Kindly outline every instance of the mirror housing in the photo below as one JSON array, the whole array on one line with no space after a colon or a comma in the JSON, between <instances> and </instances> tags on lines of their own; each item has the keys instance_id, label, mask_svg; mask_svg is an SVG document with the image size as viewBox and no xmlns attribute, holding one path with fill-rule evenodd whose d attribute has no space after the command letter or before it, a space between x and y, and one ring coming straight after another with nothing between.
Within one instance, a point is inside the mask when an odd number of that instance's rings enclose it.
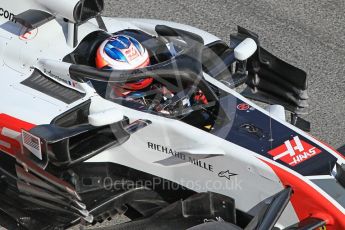
<instances>
[{"instance_id":1,"label":"mirror housing","mask_svg":"<svg viewBox=\"0 0 345 230\"><path fill-rule=\"evenodd\" d=\"M255 41L251 38L246 38L237 46L235 47L234 52L235 58L240 61L245 61L255 53L257 49L257 45Z\"/></svg>"},{"instance_id":2,"label":"mirror housing","mask_svg":"<svg viewBox=\"0 0 345 230\"><path fill-rule=\"evenodd\" d=\"M66 18L70 21L74 23L81 24L87 21L92 18L96 17L103 11L104 7L104 0L58 0L60 1L52 0L35 0L47 11L53 15L58 15L64 18Z\"/></svg>"},{"instance_id":3,"label":"mirror housing","mask_svg":"<svg viewBox=\"0 0 345 230\"><path fill-rule=\"evenodd\" d=\"M88 116L89 124L91 124L93 126L98 127L108 125L119 122L119 121L123 120L124 116L118 109L113 108L111 109L106 110L91 114Z\"/></svg>"}]
</instances>

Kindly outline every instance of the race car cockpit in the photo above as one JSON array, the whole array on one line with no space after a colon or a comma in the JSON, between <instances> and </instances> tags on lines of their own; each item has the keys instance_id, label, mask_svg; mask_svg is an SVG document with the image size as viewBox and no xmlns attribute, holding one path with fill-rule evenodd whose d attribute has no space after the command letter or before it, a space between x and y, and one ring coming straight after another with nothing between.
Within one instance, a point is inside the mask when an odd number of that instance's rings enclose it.
<instances>
[{"instance_id":1,"label":"race car cockpit","mask_svg":"<svg viewBox=\"0 0 345 230\"><path fill-rule=\"evenodd\" d=\"M143 68L126 70L120 70L108 68L95 68L95 51L104 40L111 36L104 32L95 32L84 39L73 53L64 58L65 62L75 63L70 68L71 77L79 81L90 82L99 94L107 99L134 109L176 119L184 119L188 120L188 116L193 114L193 118L187 123L193 123L199 127L205 127L205 124L211 124L212 117L217 110L216 108L219 95L219 89L210 85L204 78L203 73L205 71L207 63L203 60L210 61L210 56L206 60L203 55L206 48L202 38L192 33L164 26L156 26L158 37L153 37L143 32L135 30L129 30L118 32L117 34L133 37L139 41L149 52L150 60L151 65ZM134 82L142 80L148 77L152 78L153 82L149 86L144 89L131 92L125 95L117 95L114 88L130 82ZM224 66L223 71L228 71L227 76L231 78L231 73L229 72L230 64L225 65L221 59ZM195 116L197 112L199 116ZM235 61L234 56L232 61ZM201 119L194 119L198 117Z\"/></svg>"}]
</instances>

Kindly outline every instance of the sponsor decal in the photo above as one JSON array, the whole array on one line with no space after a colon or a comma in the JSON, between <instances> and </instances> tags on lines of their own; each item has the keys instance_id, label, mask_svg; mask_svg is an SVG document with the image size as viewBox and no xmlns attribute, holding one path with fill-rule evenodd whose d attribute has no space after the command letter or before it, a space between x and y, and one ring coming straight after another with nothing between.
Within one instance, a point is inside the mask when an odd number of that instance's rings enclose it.
<instances>
[{"instance_id":1,"label":"sponsor decal","mask_svg":"<svg viewBox=\"0 0 345 230\"><path fill-rule=\"evenodd\" d=\"M250 106L249 104L245 103L241 103L237 105L237 109L241 111L244 111L249 112L255 110L255 108Z\"/></svg>"},{"instance_id":2,"label":"sponsor decal","mask_svg":"<svg viewBox=\"0 0 345 230\"><path fill-rule=\"evenodd\" d=\"M245 111L250 109L250 106L246 103L240 103L242 104L238 104L237 107L238 110Z\"/></svg>"},{"instance_id":3,"label":"sponsor decal","mask_svg":"<svg viewBox=\"0 0 345 230\"><path fill-rule=\"evenodd\" d=\"M136 58L139 57L139 53L138 52L134 47L135 46L131 47L128 49L124 51L126 57L128 61L132 61Z\"/></svg>"},{"instance_id":4,"label":"sponsor decal","mask_svg":"<svg viewBox=\"0 0 345 230\"><path fill-rule=\"evenodd\" d=\"M36 29L29 31L25 33L20 36L19 35L19 39L25 41L32 40L36 37L38 33L38 29L36 27Z\"/></svg>"},{"instance_id":5,"label":"sponsor decal","mask_svg":"<svg viewBox=\"0 0 345 230\"><path fill-rule=\"evenodd\" d=\"M224 171L222 171L218 173L218 176L222 178L227 178L225 179L231 180L232 175L233 176L236 176L237 174L232 173L228 170Z\"/></svg>"},{"instance_id":6,"label":"sponsor decal","mask_svg":"<svg viewBox=\"0 0 345 230\"><path fill-rule=\"evenodd\" d=\"M77 82L67 80L67 84L73 87L77 87L78 82L77 84Z\"/></svg>"},{"instance_id":7,"label":"sponsor decal","mask_svg":"<svg viewBox=\"0 0 345 230\"><path fill-rule=\"evenodd\" d=\"M75 88L77 87L78 83L75 81L65 79L55 74L50 70L49 71L46 69L44 69L43 72L56 80L66 84Z\"/></svg>"},{"instance_id":8,"label":"sponsor decal","mask_svg":"<svg viewBox=\"0 0 345 230\"><path fill-rule=\"evenodd\" d=\"M292 140L288 140L284 142L285 143L281 145L274 149L269 151L268 153L272 156L273 156L273 160L280 160L290 165L291 166L295 166L321 153L321 150L304 141L299 138L299 136L295 136Z\"/></svg>"},{"instance_id":9,"label":"sponsor decal","mask_svg":"<svg viewBox=\"0 0 345 230\"><path fill-rule=\"evenodd\" d=\"M14 19L15 14L14 14L9 11L5 9L0 7L0 17L2 17L10 21L15 22L16 22L15 17Z\"/></svg>"},{"instance_id":10,"label":"sponsor decal","mask_svg":"<svg viewBox=\"0 0 345 230\"><path fill-rule=\"evenodd\" d=\"M153 150L167 154L174 158L176 158L180 160L180 162L175 162L177 163L175 164L188 162L196 166L211 172L213 172L213 165L210 164L197 157L198 156L182 153L165 146L156 144L149 142L147 142L148 146L148 148Z\"/></svg>"}]
</instances>

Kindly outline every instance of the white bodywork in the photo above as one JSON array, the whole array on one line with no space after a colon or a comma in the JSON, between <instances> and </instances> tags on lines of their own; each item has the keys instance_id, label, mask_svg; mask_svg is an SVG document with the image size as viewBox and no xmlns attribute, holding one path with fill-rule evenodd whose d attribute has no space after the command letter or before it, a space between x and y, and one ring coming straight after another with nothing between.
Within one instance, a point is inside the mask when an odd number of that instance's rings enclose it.
<instances>
[{"instance_id":1,"label":"white bodywork","mask_svg":"<svg viewBox=\"0 0 345 230\"><path fill-rule=\"evenodd\" d=\"M35 36L31 39L31 34L25 34L21 25L10 22L8 18L0 17L0 64L1 79L0 90L2 99L0 101L0 114L6 114L36 125L49 124L54 118L91 98L91 104L89 120L92 125L99 126L119 119L124 115L132 121L140 119L149 120L153 123L131 136L129 140L120 146L110 148L87 161L90 162L112 162L126 166L176 182L198 192L211 191L224 194L234 198L238 208L244 211L248 211L261 201L275 194L284 188L272 169L260 160L265 157L179 121L141 112L104 100L87 84L78 83L73 89L87 93L85 97L71 104L67 104L23 85L19 83L31 76L34 66L43 70L49 68L49 60L55 60L60 62L65 55L73 51L73 47L66 45L68 36L68 23L59 17L43 25L33 32ZM125 29L140 29L155 36L154 27L158 24L162 24L196 33L202 37L207 44L220 39L204 31L185 25L165 21L142 19L126 19L104 18L105 24L111 33ZM1 0L0 7L16 15L32 7L47 10L39 4L46 1L22 1L13 8L13 1ZM205 74L206 80L229 93L234 95L263 113L270 115L268 112L254 104L231 89ZM286 226L299 220L290 203L279 221L277 226ZM170 151L184 153L187 158L194 159L195 165L187 159L183 162L169 166L158 163L173 156ZM80 41L88 34L99 29L95 21L93 20L80 26L78 41ZM74 5L74 1L61 1L61 4L50 6L49 11L58 9L66 13L66 17L72 17L68 14L69 4ZM305 136L304 132L285 122L279 111L279 117L276 112L272 117L298 133ZM221 171L228 171L238 175L230 180L218 175ZM240 59L247 59L246 54L251 52L254 46L245 54L238 53ZM203 154L214 154L215 156L205 159L198 157ZM102 117L108 117L109 119L101 123ZM324 148L332 152L328 147L318 142ZM333 200L325 192L324 197ZM275 161L264 159L276 165ZM292 170L285 168L289 172L295 174ZM256 42L248 41L253 46ZM119 116L114 116L117 110ZM344 212L343 207L338 207ZM61 66L62 69L69 66ZM67 10L62 8L66 6Z\"/></svg>"}]
</instances>

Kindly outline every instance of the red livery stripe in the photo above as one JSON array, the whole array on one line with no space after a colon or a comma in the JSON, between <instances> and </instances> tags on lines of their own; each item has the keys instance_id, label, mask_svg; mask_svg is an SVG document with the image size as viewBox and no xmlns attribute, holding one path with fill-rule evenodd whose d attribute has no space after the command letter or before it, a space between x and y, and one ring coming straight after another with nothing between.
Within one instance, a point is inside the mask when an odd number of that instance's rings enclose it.
<instances>
[{"instance_id":1,"label":"red livery stripe","mask_svg":"<svg viewBox=\"0 0 345 230\"><path fill-rule=\"evenodd\" d=\"M294 192L290 200L300 220L310 217L314 217L322 219L326 221L327 225L327 230L334 230L345 229L345 216L334 204L321 194L314 188L300 178L290 173L286 170L279 167L267 161L263 160L268 166L270 166L282 182L284 186L290 186Z\"/></svg>"},{"instance_id":2,"label":"red livery stripe","mask_svg":"<svg viewBox=\"0 0 345 230\"><path fill-rule=\"evenodd\" d=\"M21 131L24 130L28 131L31 129L35 127L36 126L32 124L18 119L5 114L0 114L0 151L6 152L6 153L14 155L21 151L21 141L20 143Z\"/></svg>"}]
</instances>

